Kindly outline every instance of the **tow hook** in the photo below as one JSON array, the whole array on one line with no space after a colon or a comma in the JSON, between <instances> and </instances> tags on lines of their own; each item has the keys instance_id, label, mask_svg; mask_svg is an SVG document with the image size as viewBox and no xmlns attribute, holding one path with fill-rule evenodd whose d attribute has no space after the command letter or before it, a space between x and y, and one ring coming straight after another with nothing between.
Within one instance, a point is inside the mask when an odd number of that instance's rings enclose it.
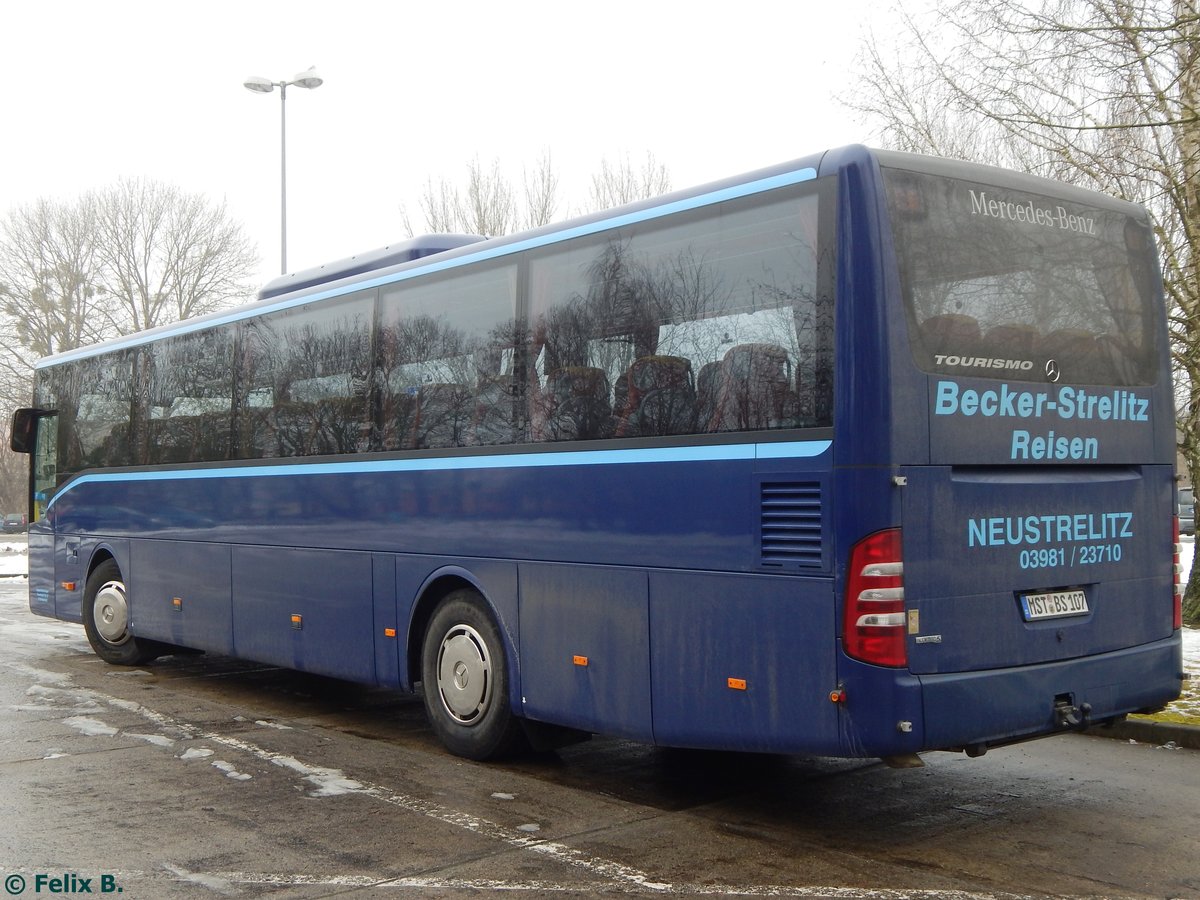
<instances>
[{"instance_id":1,"label":"tow hook","mask_svg":"<svg viewBox=\"0 0 1200 900\"><path fill-rule=\"evenodd\" d=\"M1092 708L1089 703L1082 703L1077 706L1072 704L1069 696L1056 698L1054 710L1056 724L1062 728L1076 728L1087 727Z\"/></svg>"}]
</instances>

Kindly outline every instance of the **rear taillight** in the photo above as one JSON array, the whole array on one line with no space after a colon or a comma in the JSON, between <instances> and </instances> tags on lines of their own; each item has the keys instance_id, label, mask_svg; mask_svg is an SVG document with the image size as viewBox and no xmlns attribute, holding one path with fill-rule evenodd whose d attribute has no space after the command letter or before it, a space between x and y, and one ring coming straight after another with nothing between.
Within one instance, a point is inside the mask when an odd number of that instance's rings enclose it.
<instances>
[{"instance_id":1,"label":"rear taillight","mask_svg":"<svg viewBox=\"0 0 1200 900\"><path fill-rule=\"evenodd\" d=\"M900 529L891 529L873 534L857 543L852 549L846 586L843 627L843 646L848 655L856 659L881 666L904 667L907 661L904 592Z\"/></svg>"},{"instance_id":2,"label":"rear taillight","mask_svg":"<svg viewBox=\"0 0 1200 900\"><path fill-rule=\"evenodd\" d=\"M1174 597L1173 626L1176 631L1182 628L1182 607L1184 584L1181 561L1181 550L1179 517L1175 515L1173 528L1174 548L1173 562L1174 580Z\"/></svg>"}]
</instances>

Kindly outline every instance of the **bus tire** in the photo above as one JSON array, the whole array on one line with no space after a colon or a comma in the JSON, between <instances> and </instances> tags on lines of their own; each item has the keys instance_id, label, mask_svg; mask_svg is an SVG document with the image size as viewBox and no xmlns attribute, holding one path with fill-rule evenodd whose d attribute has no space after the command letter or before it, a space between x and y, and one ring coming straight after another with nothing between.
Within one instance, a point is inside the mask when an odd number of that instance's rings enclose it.
<instances>
[{"instance_id":1,"label":"bus tire","mask_svg":"<svg viewBox=\"0 0 1200 900\"><path fill-rule=\"evenodd\" d=\"M436 608L425 633L422 652L423 695L427 716L435 733L444 746L456 755L475 760L485 760L502 756L514 748L521 734L519 723L511 711L507 662L501 633L482 597L472 589L459 589L446 596Z\"/></svg>"},{"instance_id":2,"label":"bus tire","mask_svg":"<svg viewBox=\"0 0 1200 900\"><path fill-rule=\"evenodd\" d=\"M114 560L108 559L96 567L87 580L82 606L82 617L87 638L95 653L106 662L116 665L140 665L161 655L162 647L156 642L135 638L128 630L129 613L125 585L119 568Z\"/></svg>"}]
</instances>

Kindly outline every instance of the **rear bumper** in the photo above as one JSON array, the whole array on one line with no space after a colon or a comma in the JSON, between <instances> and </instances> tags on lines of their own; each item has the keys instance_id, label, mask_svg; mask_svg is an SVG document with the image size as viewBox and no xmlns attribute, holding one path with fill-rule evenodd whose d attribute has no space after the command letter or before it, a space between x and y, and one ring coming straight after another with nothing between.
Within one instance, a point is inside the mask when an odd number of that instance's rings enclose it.
<instances>
[{"instance_id":1,"label":"rear bumper","mask_svg":"<svg viewBox=\"0 0 1200 900\"><path fill-rule=\"evenodd\" d=\"M1182 641L1180 631L1168 639L1095 656L1016 668L952 674L919 676L924 716L923 750L951 749L975 745L999 744L1064 731L1055 714L1056 698L1068 698L1073 706L1089 705L1088 721L1096 723L1139 710L1158 707L1178 697L1182 687Z\"/></svg>"}]
</instances>

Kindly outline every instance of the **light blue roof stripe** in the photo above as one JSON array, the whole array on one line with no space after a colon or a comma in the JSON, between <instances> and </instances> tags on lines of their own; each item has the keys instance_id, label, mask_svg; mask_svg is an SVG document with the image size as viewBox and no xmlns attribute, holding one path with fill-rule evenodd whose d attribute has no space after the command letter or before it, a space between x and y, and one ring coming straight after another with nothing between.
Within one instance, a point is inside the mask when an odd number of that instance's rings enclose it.
<instances>
[{"instance_id":1,"label":"light blue roof stripe","mask_svg":"<svg viewBox=\"0 0 1200 900\"><path fill-rule=\"evenodd\" d=\"M276 477L320 475L471 470L511 468L533 468L650 463L722 461L815 457L827 451L832 444L828 439L771 443L633 449L501 454L496 455L362 460L305 464L271 465L235 465L217 468L107 472L95 472L83 475L68 484L51 499L50 506L71 490L86 484L106 483Z\"/></svg>"},{"instance_id":2,"label":"light blue roof stripe","mask_svg":"<svg viewBox=\"0 0 1200 900\"><path fill-rule=\"evenodd\" d=\"M571 239L621 227L813 180L817 175L815 168L807 167L648 208L552 232L451 259L440 260L434 255L429 264L392 274L283 300L278 303L231 311L223 316L180 323L176 328L150 335L134 335L99 346L81 348L37 361L35 369L190 333L366 289L505 256Z\"/></svg>"}]
</instances>

